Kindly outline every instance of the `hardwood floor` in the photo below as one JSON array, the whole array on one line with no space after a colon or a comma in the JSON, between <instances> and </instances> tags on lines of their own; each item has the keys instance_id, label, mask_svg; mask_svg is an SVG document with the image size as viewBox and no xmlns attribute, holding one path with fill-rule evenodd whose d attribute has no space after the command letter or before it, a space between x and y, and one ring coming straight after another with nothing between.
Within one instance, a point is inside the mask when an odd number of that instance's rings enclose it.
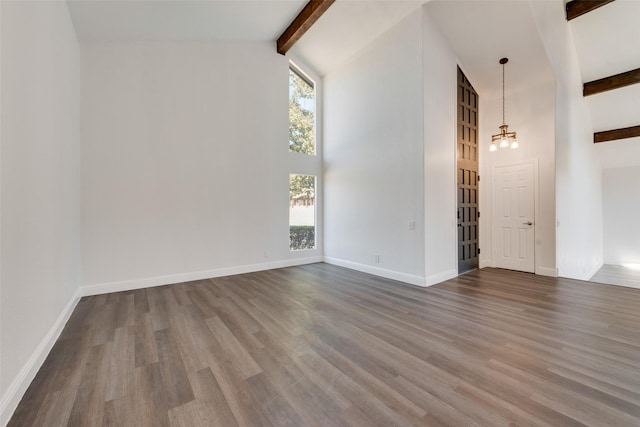
<instances>
[{"instance_id":1,"label":"hardwood floor","mask_svg":"<svg viewBox=\"0 0 640 427\"><path fill-rule=\"evenodd\" d=\"M83 298L8 425L15 426L403 426L408 425L449 426L636 426L640 425L640 290L491 269L472 272L424 290L322 263L304 266Z\"/></svg>"},{"instance_id":2,"label":"hardwood floor","mask_svg":"<svg viewBox=\"0 0 640 427\"><path fill-rule=\"evenodd\" d=\"M590 281L599 283L610 284L629 287L640 289L640 270L618 265L613 265L605 264L591 277Z\"/></svg>"}]
</instances>

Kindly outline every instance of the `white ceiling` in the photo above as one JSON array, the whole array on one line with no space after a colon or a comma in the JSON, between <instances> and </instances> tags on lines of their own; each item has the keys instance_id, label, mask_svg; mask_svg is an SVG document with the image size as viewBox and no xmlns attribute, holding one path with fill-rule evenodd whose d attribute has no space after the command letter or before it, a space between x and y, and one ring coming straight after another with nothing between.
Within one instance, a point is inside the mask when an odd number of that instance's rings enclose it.
<instances>
[{"instance_id":1,"label":"white ceiling","mask_svg":"<svg viewBox=\"0 0 640 427\"><path fill-rule=\"evenodd\" d=\"M67 0L68 6L78 39L82 42L139 41L259 41L276 40L308 2L304 0L158 0Z\"/></svg>"},{"instance_id":2,"label":"white ceiling","mask_svg":"<svg viewBox=\"0 0 640 427\"><path fill-rule=\"evenodd\" d=\"M600 158L603 168L607 169L614 168L618 168L636 166L640 166L640 138L630 138L628 139L612 141L596 144L596 149Z\"/></svg>"},{"instance_id":3,"label":"white ceiling","mask_svg":"<svg viewBox=\"0 0 640 427\"><path fill-rule=\"evenodd\" d=\"M377 38L415 10L429 0L337 0L298 42L292 50L294 54L313 67L320 75L324 75L346 61L363 48Z\"/></svg>"},{"instance_id":4,"label":"white ceiling","mask_svg":"<svg viewBox=\"0 0 640 427\"><path fill-rule=\"evenodd\" d=\"M583 83L640 68L640 0L617 0L570 21L571 28L582 72ZM586 97L592 120L594 131L603 131L640 125L640 84L622 88ZM640 165L640 137L597 144L597 149L603 168L616 168Z\"/></svg>"},{"instance_id":5,"label":"white ceiling","mask_svg":"<svg viewBox=\"0 0 640 427\"><path fill-rule=\"evenodd\" d=\"M303 8L308 0L73 0L67 1L78 39L83 42L142 41L275 41ZM292 52L322 75L341 64L428 0L337 0L298 42Z\"/></svg>"},{"instance_id":6,"label":"white ceiling","mask_svg":"<svg viewBox=\"0 0 640 427\"><path fill-rule=\"evenodd\" d=\"M602 131L640 125L640 84L634 85L586 97L587 103L590 109L594 131Z\"/></svg>"},{"instance_id":7,"label":"white ceiling","mask_svg":"<svg viewBox=\"0 0 640 427\"><path fill-rule=\"evenodd\" d=\"M554 78L531 11L527 1L457 1L437 0L429 3L427 9L456 54L466 75L480 94L486 96L501 94L501 66L498 61L503 57L508 57L509 61L505 68L507 90L516 91L521 87L534 85L540 82L547 82Z\"/></svg>"},{"instance_id":8,"label":"white ceiling","mask_svg":"<svg viewBox=\"0 0 640 427\"><path fill-rule=\"evenodd\" d=\"M586 82L613 75L640 67L640 0L617 0L570 21L571 28L574 35L574 40L580 63L583 81Z\"/></svg>"}]
</instances>

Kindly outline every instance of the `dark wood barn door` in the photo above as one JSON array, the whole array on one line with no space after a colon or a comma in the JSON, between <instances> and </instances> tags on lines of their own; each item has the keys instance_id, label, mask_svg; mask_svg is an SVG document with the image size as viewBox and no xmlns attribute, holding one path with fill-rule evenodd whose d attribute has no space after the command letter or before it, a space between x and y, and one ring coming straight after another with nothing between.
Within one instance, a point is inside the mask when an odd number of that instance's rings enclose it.
<instances>
[{"instance_id":1,"label":"dark wood barn door","mask_svg":"<svg viewBox=\"0 0 640 427\"><path fill-rule=\"evenodd\" d=\"M462 273L479 267L478 256L479 252L478 239L478 134L478 95L462 71L458 68L458 93L457 166L457 214L458 236L458 272Z\"/></svg>"}]
</instances>

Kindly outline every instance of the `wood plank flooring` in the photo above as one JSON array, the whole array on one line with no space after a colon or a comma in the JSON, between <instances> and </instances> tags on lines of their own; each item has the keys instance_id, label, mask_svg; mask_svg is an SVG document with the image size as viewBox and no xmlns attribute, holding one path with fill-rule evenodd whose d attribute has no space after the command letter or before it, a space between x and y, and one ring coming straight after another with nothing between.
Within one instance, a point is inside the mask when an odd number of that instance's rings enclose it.
<instances>
[{"instance_id":1,"label":"wood plank flooring","mask_svg":"<svg viewBox=\"0 0 640 427\"><path fill-rule=\"evenodd\" d=\"M640 290L491 269L475 271L437 285L423 289L325 264L303 266L83 298L8 425L14 426L446 426L640 426Z\"/></svg>"}]
</instances>

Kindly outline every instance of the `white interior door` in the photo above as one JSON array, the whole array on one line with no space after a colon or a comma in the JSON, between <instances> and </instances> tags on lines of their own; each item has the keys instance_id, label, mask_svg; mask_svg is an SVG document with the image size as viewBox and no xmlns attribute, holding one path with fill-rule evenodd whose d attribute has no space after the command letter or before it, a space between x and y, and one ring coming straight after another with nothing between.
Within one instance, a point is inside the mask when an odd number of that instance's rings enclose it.
<instances>
[{"instance_id":1,"label":"white interior door","mask_svg":"<svg viewBox=\"0 0 640 427\"><path fill-rule=\"evenodd\" d=\"M493 188L494 200L493 230L494 252L494 262L496 267L527 272L535 272L535 266L534 254L535 248L535 214L534 167L533 163L520 164L495 168Z\"/></svg>"}]
</instances>

